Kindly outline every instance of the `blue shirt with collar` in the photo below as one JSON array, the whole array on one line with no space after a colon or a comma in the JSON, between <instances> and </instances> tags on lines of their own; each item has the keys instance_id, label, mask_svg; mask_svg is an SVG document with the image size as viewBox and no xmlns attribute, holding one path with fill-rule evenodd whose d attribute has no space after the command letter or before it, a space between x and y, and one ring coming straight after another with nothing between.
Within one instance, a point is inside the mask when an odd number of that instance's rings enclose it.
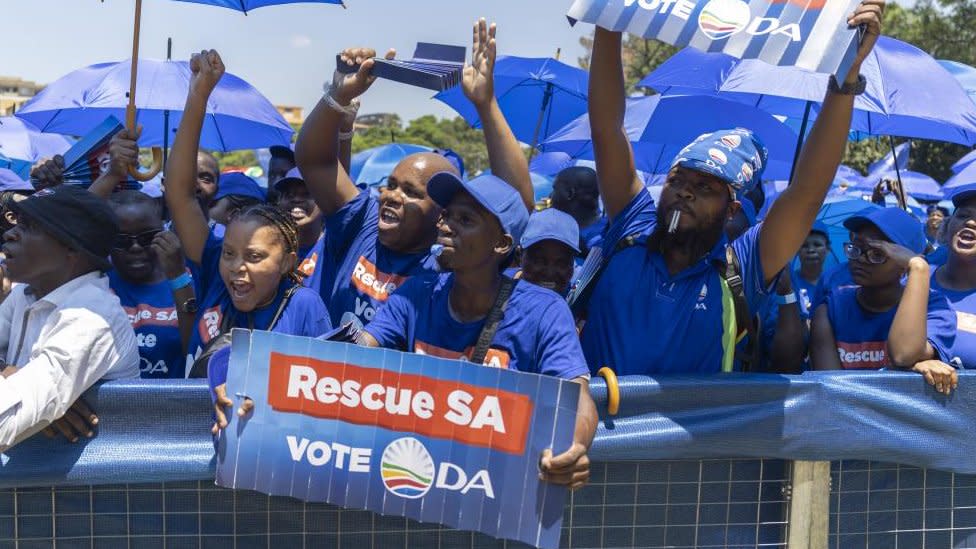
<instances>
[{"instance_id":1,"label":"blue shirt with collar","mask_svg":"<svg viewBox=\"0 0 976 549\"><path fill-rule=\"evenodd\" d=\"M716 373L729 368L735 342L727 333L728 315L736 315L728 291L715 265L716 261L724 264L726 243L723 237L704 259L673 276L669 272L661 254L642 245L635 245L615 252L595 286L582 336L582 346L592 374L604 366L610 366L618 375ZM759 224L731 243L740 263L745 295L750 311L757 311L773 286L764 284L759 251ZM605 246L611 249L621 237L636 233L649 234L655 225L653 201L645 189L613 220L605 238ZM729 311L723 306L723 301L728 303Z\"/></svg>"},{"instance_id":2,"label":"blue shirt with collar","mask_svg":"<svg viewBox=\"0 0 976 549\"><path fill-rule=\"evenodd\" d=\"M959 367L970 369L976 369L976 291L961 291L948 289L939 284L935 274L942 265L932 265L930 285L931 289L939 292L945 296L953 310L954 316L952 324L955 330L955 338L949 351L949 358L952 363Z\"/></svg>"}]
</instances>

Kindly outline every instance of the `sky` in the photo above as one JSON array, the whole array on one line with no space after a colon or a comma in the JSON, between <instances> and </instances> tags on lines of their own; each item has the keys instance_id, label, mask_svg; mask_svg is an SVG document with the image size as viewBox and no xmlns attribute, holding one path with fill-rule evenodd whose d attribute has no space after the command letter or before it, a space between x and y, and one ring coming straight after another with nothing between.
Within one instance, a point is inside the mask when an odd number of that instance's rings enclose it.
<instances>
[{"instance_id":1,"label":"sky","mask_svg":"<svg viewBox=\"0 0 976 549\"><path fill-rule=\"evenodd\" d=\"M167 37L173 38L173 59L189 59L191 52L217 48L228 71L250 82L275 104L304 106L307 114L321 96L323 83L332 79L336 53L347 47L370 46L381 52L393 46L401 57L410 58L418 41L467 46L470 54L472 24L480 15L498 23L498 53L535 57L553 56L561 48L563 61L575 65L583 51L578 39L590 30L586 24L571 28L564 15L571 2L567 0L346 0L346 8L325 4L296 4L263 8L244 14L231 10L170 0L144 0L140 57L165 59ZM4 32L0 34L0 50L6 53L0 65L0 74L48 83L71 71L92 64L130 58L135 0L6 0L3 7ZM430 98L433 92L392 82L378 81L363 99L361 113L394 112L407 120L426 114L453 116L453 110Z\"/></svg>"}]
</instances>

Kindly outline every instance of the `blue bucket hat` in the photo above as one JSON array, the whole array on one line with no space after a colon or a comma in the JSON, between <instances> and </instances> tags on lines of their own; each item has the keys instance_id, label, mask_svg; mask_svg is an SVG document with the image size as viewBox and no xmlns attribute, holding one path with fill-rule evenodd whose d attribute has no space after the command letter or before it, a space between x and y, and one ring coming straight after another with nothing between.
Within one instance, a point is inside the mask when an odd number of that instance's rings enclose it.
<instances>
[{"instance_id":1,"label":"blue bucket hat","mask_svg":"<svg viewBox=\"0 0 976 549\"><path fill-rule=\"evenodd\" d=\"M216 201L227 196L233 195L253 198L261 202L266 201L266 193L255 180L240 172L229 172L221 175L218 182L218 189L213 200Z\"/></svg>"},{"instance_id":2,"label":"blue bucket hat","mask_svg":"<svg viewBox=\"0 0 976 549\"><path fill-rule=\"evenodd\" d=\"M695 141L684 148L673 161L671 167L679 166L712 175L727 183L740 196L758 185L767 162L768 153L766 148L759 139L748 129L736 128L701 135Z\"/></svg>"},{"instance_id":3,"label":"blue bucket hat","mask_svg":"<svg viewBox=\"0 0 976 549\"><path fill-rule=\"evenodd\" d=\"M531 215L521 239L520 244L523 250L528 248L535 244L544 240L554 240L564 244L569 247L576 253L580 253L579 245L580 237L578 224L574 218L568 214L555 208L549 208Z\"/></svg>"},{"instance_id":4,"label":"blue bucket hat","mask_svg":"<svg viewBox=\"0 0 976 549\"><path fill-rule=\"evenodd\" d=\"M463 191L469 194L498 220L504 232L512 237L515 244L520 242L529 220L528 211L518 191L503 180L493 175L482 175L466 182L450 172L440 172L431 177L427 184L428 195L440 206L446 208L457 193Z\"/></svg>"},{"instance_id":5,"label":"blue bucket hat","mask_svg":"<svg viewBox=\"0 0 976 549\"><path fill-rule=\"evenodd\" d=\"M857 231L868 225L874 225L892 242L904 247L917 254L922 254L925 250L927 242L922 225L913 215L897 207L872 209L868 212L853 216L844 221L844 227L853 232Z\"/></svg>"}]
</instances>

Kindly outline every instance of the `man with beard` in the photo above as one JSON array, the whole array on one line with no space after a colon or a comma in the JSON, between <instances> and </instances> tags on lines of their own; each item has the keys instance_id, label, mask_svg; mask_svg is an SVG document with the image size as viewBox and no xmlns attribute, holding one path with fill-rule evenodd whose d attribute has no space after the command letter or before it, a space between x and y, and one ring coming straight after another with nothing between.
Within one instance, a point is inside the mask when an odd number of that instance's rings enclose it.
<instances>
[{"instance_id":1,"label":"man with beard","mask_svg":"<svg viewBox=\"0 0 976 549\"><path fill-rule=\"evenodd\" d=\"M427 181L435 174L446 171L459 175L456 166L439 153L421 153L406 157L394 169L381 192L379 203L371 198L368 190L358 189L340 163L338 145L341 125L351 109L350 103L368 90L375 79L371 74L375 51L370 49L347 49L341 55L342 61L352 66L360 65L357 73L347 76L335 75L333 84L303 125L296 146L296 160L309 190L324 215L327 237L320 291L331 313L334 325L352 324L361 326L372 320L378 309L399 286L412 276L436 271L436 259L429 251L435 240L441 209L427 194ZM533 190L523 152L503 116L494 95L495 29L482 19L474 25L473 64L465 67L462 84L465 94L476 106L482 123L492 172L517 189L528 211L534 207ZM391 59L396 53L391 49L386 56Z\"/></svg>"},{"instance_id":2,"label":"man with beard","mask_svg":"<svg viewBox=\"0 0 976 549\"><path fill-rule=\"evenodd\" d=\"M699 137L675 158L662 192L654 226L644 245L619 246L626 236L634 235L627 223L655 207L636 172L632 148L624 130L625 92L621 54L621 33L595 28L589 95L589 111L598 178L605 209L611 221L603 249L614 250L594 288L581 336L584 351L592 373L607 365L619 374L710 373L732 370L737 339L807 235L828 190L846 145L855 95L864 91L865 82L859 70L880 34L884 0L865 0L848 19L848 25L864 25L863 37L852 66L842 83L832 80L817 121L799 157L794 181L773 205L764 221L728 245L723 233L726 221L741 208L736 196L746 193L758 184L767 159L764 146L750 131L741 129L721 131Z\"/></svg>"},{"instance_id":3,"label":"man with beard","mask_svg":"<svg viewBox=\"0 0 976 549\"><path fill-rule=\"evenodd\" d=\"M361 334L361 342L368 346L389 348L447 358L469 360L484 365L558 377L575 381L581 385L574 443L568 451L555 457L547 450L539 463L543 479L577 488L586 482L589 472L587 451L595 433L597 414L588 390L588 374L568 305L556 293L526 282L513 280L502 273L529 221L523 197L507 183L492 175L484 175L465 183L451 171L433 175L427 186L428 195L445 210L438 225L437 245L442 249L437 261L445 272L414 277L399 288Z\"/></svg>"}]
</instances>

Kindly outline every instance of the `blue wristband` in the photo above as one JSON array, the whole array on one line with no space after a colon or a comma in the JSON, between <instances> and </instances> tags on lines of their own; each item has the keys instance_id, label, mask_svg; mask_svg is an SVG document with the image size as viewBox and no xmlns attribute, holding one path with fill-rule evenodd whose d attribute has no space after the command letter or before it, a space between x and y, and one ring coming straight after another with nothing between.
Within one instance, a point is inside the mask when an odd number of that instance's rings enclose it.
<instances>
[{"instance_id":1,"label":"blue wristband","mask_svg":"<svg viewBox=\"0 0 976 549\"><path fill-rule=\"evenodd\" d=\"M193 280L192 276L187 272L185 272L178 277L167 280L172 290L176 291L192 284Z\"/></svg>"}]
</instances>

